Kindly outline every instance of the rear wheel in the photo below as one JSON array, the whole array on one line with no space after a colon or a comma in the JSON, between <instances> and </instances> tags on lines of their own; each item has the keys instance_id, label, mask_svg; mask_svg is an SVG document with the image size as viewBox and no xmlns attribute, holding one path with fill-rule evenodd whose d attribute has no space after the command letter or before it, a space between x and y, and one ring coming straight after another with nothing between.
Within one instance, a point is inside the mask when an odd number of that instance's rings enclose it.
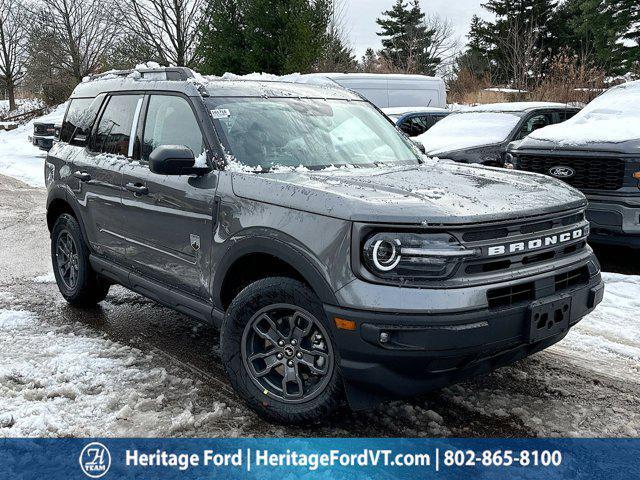
<instances>
[{"instance_id":1,"label":"rear wheel","mask_svg":"<svg viewBox=\"0 0 640 480\"><path fill-rule=\"evenodd\" d=\"M98 277L91 267L89 260L89 251L77 221L73 216L64 213L55 222L51 238L51 251L53 270L59 290L65 299L70 303L74 305L86 307L94 306L105 298L109 289L109 284Z\"/></svg>"},{"instance_id":2,"label":"rear wheel","mask_svg":"<svg viewBox=\"0 0 640 480\"><path fill-rule=\"evenodd\" d=\"M321 319L324 315L321 303L312 291L303 283L287 278L270 278L255 282L241 292L231 304L223 325L221 339L223 363L232 384L253 410L268 419L290 424L306 424L316 422L325 417L339 405L342 393L337 363L337 355L330 333Z\"/></svg>"}]
</instances>

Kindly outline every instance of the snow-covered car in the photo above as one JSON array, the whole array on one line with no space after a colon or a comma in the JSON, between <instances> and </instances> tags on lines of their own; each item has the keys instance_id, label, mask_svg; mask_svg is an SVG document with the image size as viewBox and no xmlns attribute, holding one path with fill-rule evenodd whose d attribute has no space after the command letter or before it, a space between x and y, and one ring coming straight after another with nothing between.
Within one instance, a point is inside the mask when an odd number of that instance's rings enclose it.
<instances>
[{"instance_id":1,"label":"snow-covered car","mask_svg":"<svg viewBox=\"0 0 640 480\"><path fill-rule=\"evenodd\" d=\"M43 150L47 151L51 149L56 135L56 128L60 129L64 117L65 109L59 107L50 113L33 121L34 132L30 139L33 145Z\"/></svg>"},{"instance_id":2,"label":"snow-covered car","mask_svg":"<svg viewBox=\"0 0 640 480\"><path fill-rule=\"evenodd\" d=\"M451 113L451 111L443 108L427 107L397 107L395 108L385 108L381 110L406 134L410 137L416 137L423 134L438 122L443 119Z\"/></svg>"},{"instance_id":3,"label":"snow-covered car","mask_svg":"<svg viewBox=\"0 0 640 480\"><path fill-rule=\"evenodd\" d=\"M490 166L504 166L504 161L508 146L512 142L521 140L534 131L543 127L563 122L572 117L578 112L579 108L573 107L558 103L534 102L516 102L512 103L488 104L470 108L448 116L416 139L423 144L427 155L467 163L478 163Z\"/></svg>"},{"instance_id":4,"label":"snow-covered car","mask_svg":"<svg viewBox=\"0 0 640 480\"><path fill-rule=\"evenodd\" d=\"M640 80L612 88L590 103L578 114L563 124L546 127L533 133L518 145L509 149L512 161L518 169L546 174L565 181L585 193L589 201L588 218L592 225L590 240L594 242L625 245L640 248Z\"/></svg>"}]
</instances>

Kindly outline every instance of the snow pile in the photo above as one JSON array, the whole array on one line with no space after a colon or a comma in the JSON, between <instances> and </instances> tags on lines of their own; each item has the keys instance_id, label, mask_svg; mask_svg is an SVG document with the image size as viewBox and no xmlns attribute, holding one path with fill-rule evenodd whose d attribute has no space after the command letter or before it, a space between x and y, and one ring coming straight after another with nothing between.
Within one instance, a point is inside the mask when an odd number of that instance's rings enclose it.
<instances>
[{"instance_id":1,"label":"snow pile","mask_svg":"<svg viewBox=\"0 0 640 480\"><path fill-rule=\"evenodd\" d=\"M160 436L206 434L215 428L216 422L229 416L230 410L222 403L214 402L207 411L196 412L193 406L197 396L197 385L193 380L176 376L153 362L152 356L143 354L140 350L116 343L80 324L66 325L58 327L42 323L36 315L25 311L0 309L0 348L3 360L0 366L0 437L46 436Z\"/></svg>"},{"instance_id":2,"label":"snow pile","mask_svg":"<svg viewBox=\"0 0 640 480\"><path fill-rule=\"evenodd\" d=\"M16 110L9 111L9 104L8 100L0 100L0 119L7 117L12 117L44 107L44 105L42 101L38 99L17 99L16 102L17 106Z\"/></svg>"},{"instance_id":3,"label":"snow pile","mask_svg":"<svg viewBox=\"0 0 640 480\"><path fill-rule=\"evenodd\" d=\"M49 121L62 118L66 109L66 103L60 105L47 115L31 121L11 131L0 131L0 174L15 178L35 187L44 187L44 160L46 152L31 144L30 138L33 134L34 123L42 120Z\"/></svg>"},{"instance_id":4,"label":"snow pile","mask_svg":"<svg viewBox=\"0 0 640 480\"><path fill-rule=\"evenodd\" d=\"M505 141L511 132L517 125L521 117L512 113L486 112L474 112L454 114L448 116L437 123L425 133L414 138L424 144L427 154L436 155L449 151L473 148Z\"/></svg>"},{"instance_id":5,"label":"snow pile","mask_svg":"<svg viewBox=\"0 0 640 480\"><path fill-rule=\"evenodd\" d=\"M530 138L539 140L552 141L564 146L573 146L604 142L617 143L640 139L640 131L637 127L640 123L640 81L636 81L614 87L590 103L579 113L565 122L540 129L530 134Z\"/></svg>"}]
</instances>

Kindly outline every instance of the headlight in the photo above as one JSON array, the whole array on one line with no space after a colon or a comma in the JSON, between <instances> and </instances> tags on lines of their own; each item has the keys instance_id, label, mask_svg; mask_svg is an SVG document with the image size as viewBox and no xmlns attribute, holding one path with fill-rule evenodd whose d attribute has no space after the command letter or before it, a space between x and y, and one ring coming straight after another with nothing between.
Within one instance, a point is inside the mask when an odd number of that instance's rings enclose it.
<instances>
[{"instance_id":1,"label":"headlight","mask_svg":"<svg viewBox=\"0 0 640 480\"><path fill-rule=\"evenodd\" d=\"M385 279L399 278L406 279L441 279L449 277L464 258L475 256L478 252L474 249L467 249L458 243L454 237L448 234L397 233L393 232L381 232L368 237L364 243L363 250L363 257L365 266L372 274Z\"/></svg>"}]
</instances>

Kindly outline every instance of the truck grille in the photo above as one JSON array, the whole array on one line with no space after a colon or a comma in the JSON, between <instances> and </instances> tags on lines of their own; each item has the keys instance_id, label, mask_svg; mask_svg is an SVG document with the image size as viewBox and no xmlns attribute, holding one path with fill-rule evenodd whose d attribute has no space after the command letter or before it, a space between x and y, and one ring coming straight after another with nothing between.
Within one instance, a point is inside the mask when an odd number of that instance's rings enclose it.
<instances>
[{"instance_id":1,"label":"truck grille","mask_svg":"<svg viewBox=\"0 0 640 480\"><path fill-rule=\"evenodd\" d=\"M36 124L34 127L34 134L39 135L53 135L53 125L47 124ZM51 128L51 131L47 131L50 130Z\"/></svg>"},{"instance_id":2,"label":"truck grille","mask_svg":"<svg viewBox=\"0 0 640 480\"><path fill-rule=\"evenodd\" d=\"M518 169L549 175L551 167L564 166L569 167L575 171L575 176L562 180L579 189L610 190L618 190L623 186L625 170L625 163L621 159L613 158L583 157L553 157L530 155L518 156Z\"/></svg>"}]
</instances>

